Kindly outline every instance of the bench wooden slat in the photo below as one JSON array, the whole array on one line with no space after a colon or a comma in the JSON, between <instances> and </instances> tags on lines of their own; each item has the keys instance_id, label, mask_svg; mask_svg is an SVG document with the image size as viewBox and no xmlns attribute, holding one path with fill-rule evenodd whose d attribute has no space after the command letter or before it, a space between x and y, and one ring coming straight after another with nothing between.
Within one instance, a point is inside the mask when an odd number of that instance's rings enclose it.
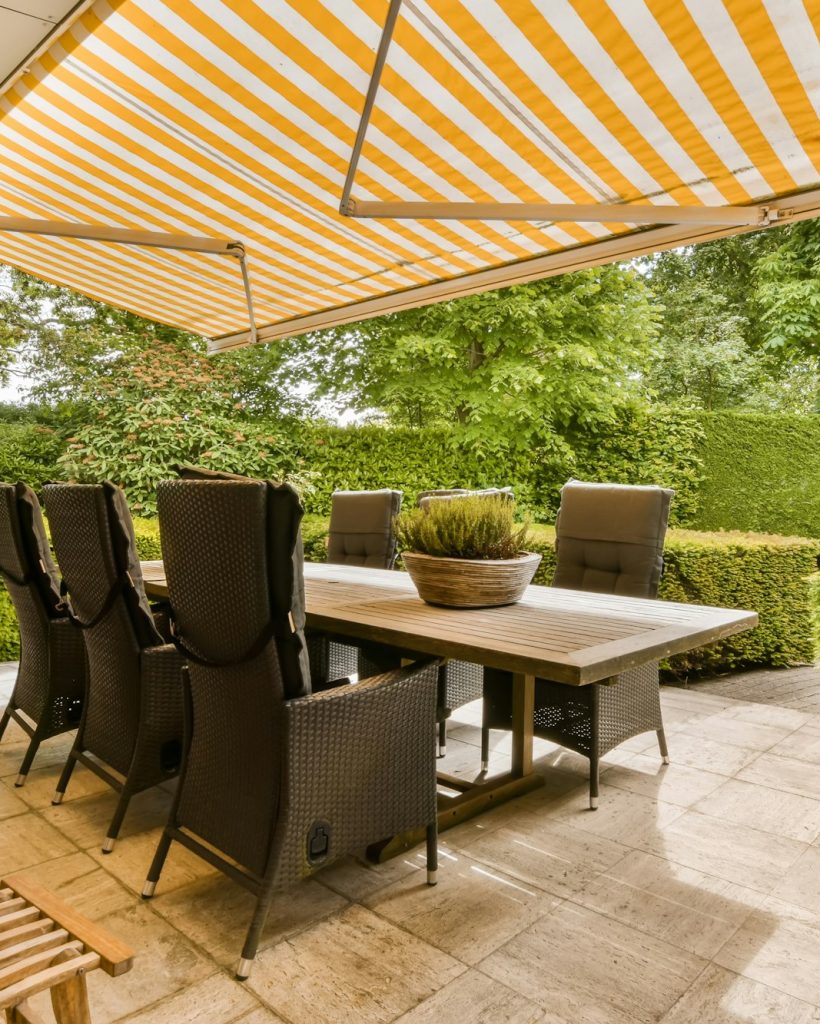
<instances>
[{"instance_id":1,"label":"bench wooden slat","mask_svg":"<svg viewBox=\"0 0 820 1024\"><path fill-rule=\"evenodd\" d=\"M0 1010L20 1003L39 992L57 985L81 973L85 973L100 966L100 956L92 952L76 956L62 963L51 966L12 985L4 991L0 1003Z\"/></svg>"},{"instance_id":2,"label":"bench wooden slat","mask_svg":"<svg viewBox=\"0 0 820 1024\"><path fill-rule=\"evenodd\" d=\"M51 966L60 953L70 953L77 956L83 955L83 944L78 940L72 940L54 949L41 950L19 960L0 969L0 991L40 972L46 967ZM0 1007L4 1003L6 992L0 998Z\"/></svg>"},{"instance_id":3,"label":"bench wooden slat","mask_svg":"<svg viewBox=\"0 0 820 1024\"><path fill-rule=\"evenodd\" d=\"M99 954L99 966L111 976L118 976L128 971L133 964L134 951L103 927L91 921L51 892L26 878L22 873L0 879L0 885L6 886L40 910L44 916L51 919L79 940L89 949Z\"/></svg>"},{"instance_id":4,"label":"bench wooden slat","mask_svg":"<svg viewBox=\"0 0 820 1024\"><path fill-rule=\"evenodd\" d=\"M63 929L57 929L24 940L15 945L0 951L0 967L42 950L53 948L67 942L71 936Z\"/></svg>"},{"instance_id":5,"label":"bench wooden slat","mask_svg":"<svg viewBox=\"0 0 820 1024\"><path fill-rule=\"evenodd\" d=\"M46 933L55 928L54 922L47 918L40 918L40 919L26 923L14 929L0 933L0 950L13 945L27 938Z\"/></svg>"}]
</instances>

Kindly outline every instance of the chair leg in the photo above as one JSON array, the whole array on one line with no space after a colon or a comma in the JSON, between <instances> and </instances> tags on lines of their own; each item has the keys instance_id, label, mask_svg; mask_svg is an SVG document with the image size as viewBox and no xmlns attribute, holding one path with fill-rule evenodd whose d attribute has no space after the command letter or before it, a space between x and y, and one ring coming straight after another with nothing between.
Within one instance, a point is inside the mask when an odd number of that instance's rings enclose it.
<instances>
[{"instance_id":1,"label":"chair leg","mask_svg":"<svg viewBox=\"0 0 820 1024\"><path fill-rule=\"evenodd\" d=\"M153 896L172 842L172 839L166 830L163 830L161 837L147 875L145 883L141 894L144 899L148 899Z\"/></svg>"},{"instance_id":2,"label":"chair leg","mask_svg":"<svg viewBox=\"0 0 820 1024\"><path fill-rule=\"evenodd\" d=\"M669 764L670 762L669 753L664 730L663 727L656 731L661 757L664 764Z\"/></svg>"},{"instance_id":3,"label":"chair leg","mask_svg":"<svg viewBox=\"0 0 820 1024\"><path fill-rule=\"evenodd\" d=\"M490 731L489 726L482 724L481 739L481 771L484 772L488 771L489 767L489 749Z\"/></svg>"},{"instance_id":4,"label":"chair leg","mask_svg":"<svg viewBox=\"0 0 820 1024\"><path fill-rule=\"evenodd\" d=\"M23 786L41 742L40 737L35 733L32 737L19 769L17 777L14 784L18 788Z\"/></svg>"},{"instance_id":5,"label":"chair leg","mask_svg":"<svg viewBox=\"0 0 820 1024\"><path fill-rule=\"evenodd\" d=\"M432 886L437 884L438 855L438 828L437 821L434 821L426 827L426 842L427 884Z\"/></svg>"},{"instance_id":6,"label":"chair leg","mask_svg":"<svg viewBox=\"0 0 820 1024\"><path fill-rule=\"evenodd\" d=\"M76 745L75 745L69 754L64 766L53 797L52 804L57 805L61 804L66 790L76 764L76 758L80 751Z\"/></svg>"},{"instance_id":7,"label":"chair leg","mask_svg":"<svg viewBox=\"0 0 820 1024\"><path fill-rule=\"evenodd\" d=\"M236 979L245 981L249 975L253 965L261 935L264 928L273 898L272 888L262 894L258 899L247 935L240 960L236 970Z\"/></svg>"},{"instance_id":8,"label":"chair leg","mask_svg":"<svg viewBox=\"0 0 820 1024\"><path fill-rule=\"evenodd\" d=\"M599 754L596 752L590 755L590 810L596 810L598 806L599 788Z\"/></svg>"},{"instance_id":9,"label":"chair leg","mask_svg":"<svg viewBox=\"0 0 820 1024\"><path fill-rule=\"evenodd\" d=\"M11 719L11 706L9 703L0 719L0 739L1 741L9 722Z\"/></svg>"},{"instance_id":10,"label":"chair leg","mask_svg":"<svg viewBox=\"0 0 820 1024\"><path fill-rule=\"evenodd\" d=\"M126 784L120 794L119 800L110 824L107 835L102 847L102 852L106 854L112 852L133 793Z\"/></svg>"},{"instance_id":11,"label":"chair leg","mask_svg":"<svg viewBox=\"0 0 820 1024\"><path fill-rule=\"evenodd\" d=\"M442 719L438 726L438 756L442 757L446 756L446 732L447 724L446 719Z\"/></svg>"}]
</instances>

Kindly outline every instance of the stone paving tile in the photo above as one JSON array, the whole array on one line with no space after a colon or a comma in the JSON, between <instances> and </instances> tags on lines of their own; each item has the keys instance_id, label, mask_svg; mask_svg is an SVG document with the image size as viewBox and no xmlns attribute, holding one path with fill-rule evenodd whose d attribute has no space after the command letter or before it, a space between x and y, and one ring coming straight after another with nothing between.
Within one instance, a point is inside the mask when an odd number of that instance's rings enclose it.
<instances>
[{"instance_id":1,"label":"stone paving tile","mask_svg":"<svg viewBox=\"0 0 820 1024\"><path fill-rule=\"evenodd\" d=\"M548 744L537 745L537 769L546 785L442 834L438 887L426 886L423 847L379 866L351 857L276 898L250 982L238 983L232 973L249 923L254 897L174 843L154 900L145 903L138 896L168 810L173 784L136 797L113 855L103 856L99 848L117 797L89 772L78 768L64 805L54 809L49 800L72 736L47 741L23 790L12 785L25 748L23 732L12 728L0 743L0 876L21 870L136 947L134 972L114 980L97 971L88 978L96 1024L394 1024L820 1024L820 838L819 715L689 690L664 688L661 693L673 763L662 768L652 732L615 749L603 766L600 810L588 811L588 761ZM460 710L450 727L448 743L463 772L473 771L480 715L479 704ZM509 734L494 733L499 764L508 757ZM13 687L14 673L0 665L0 691Z\"/></svg>"},{"instance_id":2,"label":"stone paving tile","mask_svg":"<svg viewBox=\"0 0 820 1024\"><path fill-rule=\"evenodd\" d=\"M220 873L165 894L160 877L155 897L149 901L153 910L172 924L222 966L233 965L239 958L255 904L254 895ZM263 949L310 926L315 922L347 906L347 901L315 880L309 880L274 898L259 948Z\"/></svg>"},{"instance_id":3,"label":"stone paving tile","mask_svg":"<svg viewBox=\"0 0 820 1024\"><path fill-rule=\"evenodd\" d=\"M544 1011L534 1003L498 982L475 970L470 970L445 986L414 1009L398 1018L402 1024L444 1024L450 1022L461 1024L538 1024L544 1020Z\"/></svg>"},{"instance_id":4,"label":"stone paving tile","mask_svg":"<svg viewBox=\"0 0 820 1024\"><path fill-rule=\"evenodd\" d=\"M546 1020L580 1024L631 1024L635 1021L656 1024L701 973L707 961L670 944L567 901L479 964L483 972L535 1001L547 1011Z\"/></svg>"},{"instance_id":5,"label":"stone paving tile","mask_svg":"<svg viewBox=\"0 0 820 1024\"><path fill-rule=\"evenodd\" d=\"M360 906L351 907L262 953L247 984L275 1012L293 1024L385 1024L418 1004L465 971L465 966L441 951L414 937Z\"/></svg>"},{"instance_id":6,"label":"stone paving tile","mask_svg":"<svg viewBox=\"0 0 820 1024\"><path fill-rule=\"evenodd\" d=\"M526 885L461 853L446 851L440 858L439 871L446 879L446 885L427 886L424 875L417 873L381 890L365 902L371 909L411 933L468 964L474 964L553 909L559 900L534 887Z\"/></svg>"}]
</instances>

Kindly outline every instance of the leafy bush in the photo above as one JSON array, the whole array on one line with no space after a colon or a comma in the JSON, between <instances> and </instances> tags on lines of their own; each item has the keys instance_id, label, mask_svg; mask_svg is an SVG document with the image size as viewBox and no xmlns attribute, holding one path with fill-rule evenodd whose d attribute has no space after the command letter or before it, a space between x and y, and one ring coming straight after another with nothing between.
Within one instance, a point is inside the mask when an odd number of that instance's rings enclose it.
<instances>
[{"instance_id":1,"label":"leafy bush","mask_svg":"<svg viewBox=\"0 0 820 1024\"><path fill-rule=\"evenodd\" d=\"M241 420L241 406L235 406L225 385L206 358L174 344L156 342L150 358L137 367L127 363L113 369L109 378L94 384L105 396L96 406L96 417L69 439L68 450L61 459L62 475L80 482L96 482L107 478L126 487L131 508L144 514L156 514L155 492L158 481L173 475L172 465L181 461L263 478L289 479L300 487L308 484L292 445L270 427Z\"/></svg>"},{"instance_id":2,"label":"leafy bush","mask_svg":"<svg viewBox=\"0 0 820 1024\"><path fill-rule=\"evenodd\" d=\"M820 416L715 413L700 415L705 430L700 452L704 467L701 488L701 507L696 517L697 527L707 530L732 529L755 530L820 538Z\"/></svg>"},{"instance_id":3,"label":"leafy bush","mask_svg":"<svg viewBox=\"0 0 820 1024\"><path fill-rule=\"evenodd\" d=\"M425 509L411 509L400 514L395 521L396 534L401 547L406 550L442 557L470 559L514 559L525 547L527 536L527 525L515 525L513 515L514 501L498 496L465 497L448 500L433 501Z\"/></svg>"},{"instance_id":4,"label":"leafy bush","mask_svg":"<svg viewBox=\"0 0 820 1024\"><path fill-rule=\"evenodd\" d=\"M59 433L47 427L31 424L11 423L0 423L0 481L11 482L23 480L39 491L44 483L62 476L58 461L65 451L66 445Z\"/></svg>"}]
</instances>

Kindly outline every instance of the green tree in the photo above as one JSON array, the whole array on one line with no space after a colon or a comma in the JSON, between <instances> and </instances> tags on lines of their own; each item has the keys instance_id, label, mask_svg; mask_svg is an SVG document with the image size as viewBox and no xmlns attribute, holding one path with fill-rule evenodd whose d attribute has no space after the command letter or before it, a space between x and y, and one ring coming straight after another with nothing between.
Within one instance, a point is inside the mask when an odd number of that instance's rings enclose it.
<instances>
[{"instance_id":1,"label":"green tree","mask_svg":"<svg viewBox=\"0 0 820 1024\"><path fill-rule=\"evenodd\" d=\"M52 408L51 420L71 426L84 422L94 404L110 397L108 383L121 375L124 367L141 368L157 347L170 345L193 356L204 354L205 343L202 338L94 300L73 291L40 281L13 268L5 268L0 296L0 380L4 364L15 357L19 372L31 381L29 399L43 409ZM298 390L304 371L300 363L298 348L283 344L258 346L213 358L210 373L232 398L236 416L278 418L310 411L308 398Z\"/></svg>"},{"instance_id":2,"label":"green tree","mask_svg":"<svg viewBox=\"0 0 820 1024\"><path fill-rule=\"evenodd\" d=\"M611 420L617 407L638 400L637 372L645 366L654 325L648 290L639 275L627 267L609 266L392 314L307 337L323 376L316 383L316 396L347 402L358 412L379 411L395 423L410 425L457 423L461 438L486 452L531 451L534 445L574 427L592 427Z\"/></svg>"},{"instance_id":3,"label":"green tree","mask_svg":"<svg viewBox=\"0 0 820 1024\"><path fill-rule=\"evenodd\" d=\"M817 366L820 359L820 219L802 221L778 231L778 245L760 259L755 269L756 299L762 309L761 326L764 346L771 352L791 362L809 358Z\"/></svg>"}]
</instances>

